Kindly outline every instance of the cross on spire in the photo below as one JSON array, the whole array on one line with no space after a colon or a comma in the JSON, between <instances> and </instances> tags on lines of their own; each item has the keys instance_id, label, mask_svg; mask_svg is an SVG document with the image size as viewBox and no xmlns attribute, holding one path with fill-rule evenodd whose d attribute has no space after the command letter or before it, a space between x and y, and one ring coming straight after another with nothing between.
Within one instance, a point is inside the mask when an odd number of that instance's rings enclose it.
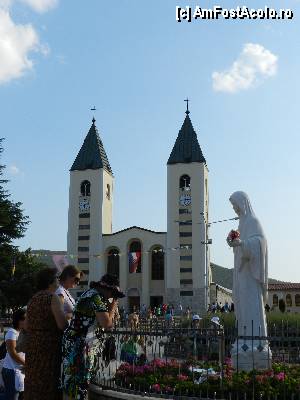
<instances>
[{"instance_id":1,"label":"cross on spire","mask_svg":"<svg viewBox=\"0 0 300 400\"><path fill-rule=\"evenodd\" d=\"M190 113L188 105L189 105L189 101L190 101L188 98L184 100L187 104L187 108L186 113L188 115Z\"/></svg>"},{"instance_id":2,"label":"cross on spire","mask_svg":"<svg viewBox=\"0 0 300 400\"><path fill-rule=\"evenodd\" d=\"M94 115L92 121L92 122L94 126L96 121ZM95 106L89 109L92 111L96 111L96 107Z\"/></svg>"}]
</instances>

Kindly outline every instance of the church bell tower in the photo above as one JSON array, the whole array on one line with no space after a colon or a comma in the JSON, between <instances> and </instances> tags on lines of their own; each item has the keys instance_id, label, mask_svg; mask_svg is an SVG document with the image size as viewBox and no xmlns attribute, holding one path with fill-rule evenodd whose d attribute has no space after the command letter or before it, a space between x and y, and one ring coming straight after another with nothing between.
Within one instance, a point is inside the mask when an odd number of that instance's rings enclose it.
<instances>
[{"instance_id":1,"label":"church bell tower","mask_svg":"<svg viewBox=\"0 0 300 400\"><path fill-rule=\"evenodd\" d=\"M102 235L112 233L112 217L113 187L114 179L111 167L93 117L92 124L81 148L70 170L69 204L67 248L70 261L76 265L83 271L86 278L86 286L90 280L98 280L105 273L105 269L103 253Z\"/></svg>"},{"instance_id":2,"label":"church bell tower","mask_svg":"<svg viewBox=\"0 0 300 400\"><path fill-rule=\"evenodd\" d=\"M186 115L167 164L167 249L167 302L172 305L181 303L184 308L189 307L194 311L202 313L207 307L208 302L209 270L210 262L207 241L207 228L209 203L208 188L208 169L194 129L189 115L190 112L187 105Z\"/></svg>"}]
</instances>

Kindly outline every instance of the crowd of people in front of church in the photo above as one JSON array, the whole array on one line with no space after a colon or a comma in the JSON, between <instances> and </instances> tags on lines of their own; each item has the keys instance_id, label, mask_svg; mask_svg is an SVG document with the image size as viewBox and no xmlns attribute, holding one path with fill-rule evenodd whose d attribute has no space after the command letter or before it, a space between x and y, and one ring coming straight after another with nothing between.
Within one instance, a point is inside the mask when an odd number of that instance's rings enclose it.
<instances>
[{"instance_id":1,"label":"crowd of people in front of church","mask_svg":"<svg viewBox=\"0 0 300 400\"><path fill-rule=\"evenodd\" d=\"M3 361L2 375L4 386L4 393L0 395L0 400L86 400L94 363L93 354L90 350L89 338L89 328L93 327L95 323L102 328L109 328L113 326L114 319L118 313L118 298L125 297L119 286L119 281L115 276L106 274L97 282L91 282L90 287L75 302L69 290L79 284L81 277L81 271L76 267L71 265L64 268L61 274L54 268L45 268L38 273L37 280L38 291L29 302L25 310L17 310L13 316L13 326L6 332L4 344L6 354ZM106 345L99 337L99 352Z\"/></svg>"},{"instance_id":2,"label":"crowd of people in front of church","mask_svg":"<svg viewBox=\"0 0 300 400\"><path fill-rule=\"evenodd\" d=\"M116 277L108 274L104 275L100 281L91 283L89 288L78 299L76 303L69 290L76 287L80 282L82 275L80 269L70 264L59 274L55 268L46 268L40 271L37 277L37 285L38 291L30 301L26 309L17 310L13 316L13 322L5 337L6 353L3 363L2 374L5 391L4 395L0 393L0 400L59 400L86 399L89 383L91 379L95 356L89 350L88 330L96 324L102 328L111 328L118 319L126 324L130 318L137 324L136 316L147 319L163 319L171 323L174 317L184 317L191 320L191 327L197 328L202 318L197 314L193 313L188 305L185 310L180 302L175 308L172 304L163 304L148 308L143 304L140 310L135 310L131 313L125 313L124 308L118 309L118 299L125 296L119 288L119 282ZM234 307L226 302L223 306L221 303L213 303L209 308L210 313L233 311ZM100 336L98 352L102 352L105 345Z\"/></svg>"},{"instance_id":3,"label":"crowd of people in front of church","mask_svg":"<svg viewBox=\"0 0 300 400\"><path fill-rule=\"evenodd\" d=\"M209 304L208 308L208 312L215 313L219 312L223 313L234 312L234 304L232 301L230 305L228 301L225 301L224 305L221 301L219 302L216 301L211 304Z\"/></svg>"}]
</instances>

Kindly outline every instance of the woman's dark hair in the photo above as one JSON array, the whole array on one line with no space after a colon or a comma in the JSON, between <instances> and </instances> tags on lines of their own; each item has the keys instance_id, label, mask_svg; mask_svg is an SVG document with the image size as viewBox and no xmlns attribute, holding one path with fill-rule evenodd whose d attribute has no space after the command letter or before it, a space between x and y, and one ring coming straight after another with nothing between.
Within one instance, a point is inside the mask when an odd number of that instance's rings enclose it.
<instances>
[{"instance_id":1,"label":"woman's dark hair","mask_svg":"<svg viewBox=\"0 0 300 400\"><path fill-rule=\"evenodd\" d=\"M73 265L68 265L66 266L65 266L59 277L60 282L63 282L70 277L73 278L77 275L80 274L81 277L82 275L82 271L81 273L80 269Z\"/></svg>"},{"instance_id":2,"label":"woman's dark hair","mask_svg":"<svg viewBox=\"0 0 300 400\"><path fill-rule=\"evenodd\" d=\"M56 268L47 267L38 272L38 273L36 277L36 285L38 290L44 290L48 289L50 285L54 282L56 277L57 277L58 271Z\"/></svg>"},{"instance_id":3,"label":"woman's dark hair","mask_svg":"<svg viewBox=\"0 0 300 400\"><path fill-rule=\"evenodd\" d=\"M14 329L18 329L19 327L19 322L25 319L26 311L23 309L17 309L13 314L12 320L12 324Z\"/></svg>"},{"instance_id":4,"label":"woman's dark hair","mask_svg":"<svg viewBox=\"0 0 300 400\"><path fill-rule=\"evenodd\" d=\"M110 286L119 286L119 280L117 276L110 274L104 274L100 280L101 281L93 282L95 281L90 282L90 288L98 289L101 287L103 287L103 283Z\"/></svg>"}]
</instances>

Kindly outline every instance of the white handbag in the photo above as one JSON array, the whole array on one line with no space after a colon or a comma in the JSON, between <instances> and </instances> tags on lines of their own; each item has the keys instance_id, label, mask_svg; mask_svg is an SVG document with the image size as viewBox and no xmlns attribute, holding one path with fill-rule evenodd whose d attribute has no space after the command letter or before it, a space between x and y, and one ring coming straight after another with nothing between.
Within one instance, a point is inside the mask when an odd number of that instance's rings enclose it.
<instances>
[{"instance_id":1,"label":"white handbag","mask_svg":"<svg viewBox=\"0 0 300 400\"><path fill-rule=\"evenodd\" d=\"M22 374L22 371L18 369L16 369L14 370L15 374L15 390L18 392L23 392L24 390L24 380L25 376L23 372Z\"/></svg>"}]
</instances>

